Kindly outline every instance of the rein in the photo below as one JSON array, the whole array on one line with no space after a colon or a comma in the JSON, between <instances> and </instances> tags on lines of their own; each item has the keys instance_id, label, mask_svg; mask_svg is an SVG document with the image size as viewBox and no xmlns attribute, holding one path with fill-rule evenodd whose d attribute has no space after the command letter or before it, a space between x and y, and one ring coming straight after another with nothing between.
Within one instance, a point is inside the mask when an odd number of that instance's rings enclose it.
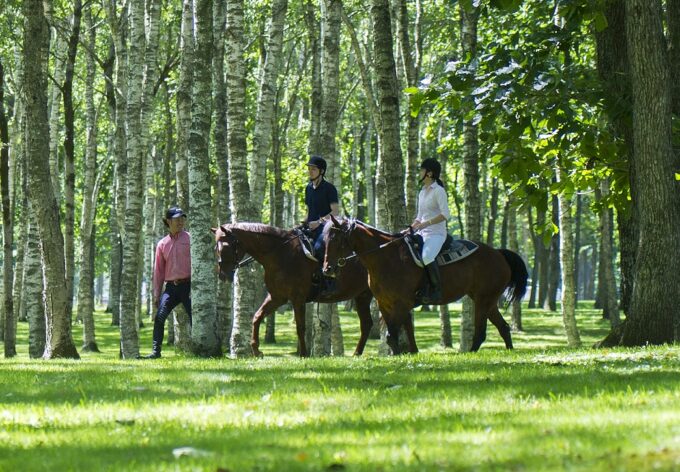
<instances>
[{"instance_id":1,"label":"rein","mask_svg":"<svg viewBox=\"0 0 680 472\"><path fill-rule=\"evenodd\" d=\"M347 257L342 257L338 258L337 265L339 267L344 267L348 261L354 258L363 256L371 253L376 252L388 246L393 243L401 240L405 238L409 233L403 233L402 235L393 239L374 248L365 251L359 254L355 252ZM343 232L346 237L354 230L356 226L356 222L353 222L351 227L345 232Z\"/></svg>"}]
</instances>

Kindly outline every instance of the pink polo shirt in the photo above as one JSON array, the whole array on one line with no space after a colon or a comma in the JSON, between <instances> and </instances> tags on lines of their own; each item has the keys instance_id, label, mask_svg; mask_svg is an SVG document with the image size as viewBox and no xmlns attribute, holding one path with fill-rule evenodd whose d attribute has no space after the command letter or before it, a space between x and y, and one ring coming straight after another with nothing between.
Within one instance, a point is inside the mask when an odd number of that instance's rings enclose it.
<instances>
[{"instance_id":1,"label":"pink polo shirt","mask_svg":"<svg viewBox=\"0 0 680 472\"><path fill-rule=\"evenodd\" d=\"M153 296L159 298L164 282L168 281L191 278L190 234L183 230L174 236L168 235L161 239L157 245L155 259L155 264L153 276Z\"/></svg>"}]
</instances>

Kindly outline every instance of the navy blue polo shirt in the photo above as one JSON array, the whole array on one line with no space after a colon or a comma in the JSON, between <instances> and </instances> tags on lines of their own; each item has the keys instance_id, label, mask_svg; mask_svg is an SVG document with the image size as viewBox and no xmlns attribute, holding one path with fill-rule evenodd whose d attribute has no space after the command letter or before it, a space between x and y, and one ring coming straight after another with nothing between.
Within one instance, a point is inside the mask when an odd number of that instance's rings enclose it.
<instances>
[{"instance_id":1,"label":"navy blue polo shirt","mask_svg":"<svg viewBox=\"0 0 680 472\"><path fill-rule=\"evenodd\" d=\"M338 203L338 194L334 185L324 179L323 179L315 190L311 181L305 189L305 202L308 208L308 212L307 221L309 222L317 220L322 217L328 215L331 211L330 205L333 203Z\"/></svg>"}]
</instances>

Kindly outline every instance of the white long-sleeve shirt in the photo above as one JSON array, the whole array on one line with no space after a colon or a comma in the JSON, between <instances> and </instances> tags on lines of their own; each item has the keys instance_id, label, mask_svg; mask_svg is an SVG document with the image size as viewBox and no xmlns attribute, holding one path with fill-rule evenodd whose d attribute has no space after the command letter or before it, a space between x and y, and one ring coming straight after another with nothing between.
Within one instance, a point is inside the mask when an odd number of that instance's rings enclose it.
<instances>
[{"instance_id":1,"label":"white long-sleeve shirt","mask_svg":"<svg viewBox=\"0 0 680 472\"><path fill-rule=\"evenodd\" d=\"M430 185L422 188L418 197L418 209L416 219L422 222L429 220L441 214L447 219L417 231L424 236L435 235L441 235L446 236L447 232L446 225L446 220L450 219L450 214L447 196L445 190L435 181Z\"/></svg>"}]
</instances>

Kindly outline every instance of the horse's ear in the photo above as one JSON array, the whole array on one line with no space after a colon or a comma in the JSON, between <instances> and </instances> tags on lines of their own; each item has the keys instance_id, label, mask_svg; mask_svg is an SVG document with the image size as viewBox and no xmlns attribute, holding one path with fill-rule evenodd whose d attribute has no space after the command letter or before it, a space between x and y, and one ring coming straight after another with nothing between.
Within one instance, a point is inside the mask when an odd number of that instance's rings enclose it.
<instances>
[{"instance_id":1,"label":"horse's ear","mask_svg":"<svg viewBox=\"0 0 680 472\"><path fill-rule=\"evenodd\" d=\"M339 221L331 214L330 216L331 218L332 223L333 221L334 226L339 227L340 225Z\"/></svg>"},{"instance_id":2,"label":"horse's ear","mask_svg":"<svg viewBox=\"0 0 680 472\"><path fill-rule=\"evenodd\" d=\"M216 233L218 229L219 228L210 228L210 230L213 234L217 234Z\"/></svg>"},{"instance_id":3,"label":"horse's ear","mask_svg":"<svg viewBox=\"0 0 680 472\"><path fill-rule=\"evenodd\" d=\"M221 225L220 228L224 234L227 234L228 230L229 229L225 226L227 225Z\"/></svg>"}]
</instances>

